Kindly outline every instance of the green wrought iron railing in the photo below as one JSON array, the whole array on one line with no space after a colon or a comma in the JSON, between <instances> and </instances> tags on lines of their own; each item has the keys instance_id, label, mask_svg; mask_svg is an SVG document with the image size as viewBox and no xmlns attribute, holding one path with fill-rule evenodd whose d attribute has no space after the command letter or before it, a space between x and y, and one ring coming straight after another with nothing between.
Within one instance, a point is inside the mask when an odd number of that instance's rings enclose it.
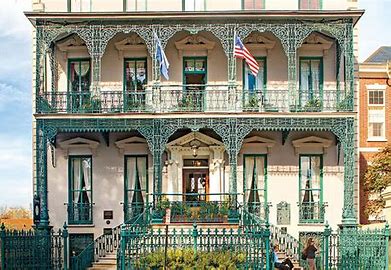
<instances>
[{"instance_id":1,"label":"green wrought iron railing","mask_svg":"<svg viewBox=\"0 0 391 270\"><path fill-rule=\"evenodd\" d=\"M0 229L0 269L6 270L11 269L43 269L68 270L68 256L67 252L68 240L68 233L66 225L64 225L64 229L56 231L48 229L49 230L32 230L26 231L6 230L3 223Z\"/></svg>"},{"instance_id":2,"label":"green wrought iron railing","mask_svg":"<svg viewBox=\"0 0 391 270\"><path fill-rule=\"evenodd\" d=\"M170 223L226 223L231 221L230 217L238 216L238 211L237 196L240 194L222 193L209 193L205 194L195 193L160 193L158 194L153 194L157 202L153 210L155 223L166 222L169 214Z\"/></svg>"},{"instance_id":3,"label":"green wrought iron railing","mask_svg":"<svg viewBox=\"0 0 391 270\"><path fill-rule=\"evenodd\" d=\"M328 206L324 203L316 202L308 202L304 203L299 203L299 222L302 223L324 223L325 219L325 207Z\"/></svg>"},{"instance_id":4,"label":"green wrought iron railing","mask_svg":"<svg viewBox=\"0 0 391 270\"><path fill-rule=\"evenodd\" d=\"M124 227L121 233L121 250L119 253L120 269L146 269L145 260L146 255L169 249L182 251L188 249L192 249L194 253L201 252L223 251L243 254L245 258L240 269L270 269L269 246L269 234L268 229L253 219L254 215L246 212L245 222L239 228L224 229L205 229L199 228L195 222L192 229L179 229L166 227L166 230L136 224ZM159 268L164 263L164 259L158 257L159 266L157 261L155 267Z\"/></svg>"},{"instance_id":5,"label":"green wrought iron railing","mask_svg":"<svg viewBox=\"0 0 391 270\"><path fill-rule=\"evenodd\" d=\"M109 233L107 232L98 237L85 248L81 253L76 256L71 256L71 265L72 269L77 270L83 270L87 268L92 266L92 263L97 261L101 258L106 256L106 255L115 253L119 249L121 237L121 228L125 226L121 224L111 229ZM124 224L149 224L150 211L151 207L150 205L146 205L143 207L144 211L136 216L131 217L131 219L126 221Z\"/></svg>"},{"instance_id":6,"label":"green wrought iron railing","mask_svg":"<svg viewBox=\"0 0 391 270\"><path fill-rule=\"evenodd\" d=\"M263 224L268 224L269 222L270 209L271 205L270 203L258 202L246 202L248 203L244 203L243 208L246 209L249 213L253 214L258 218L260 223Z\"/></svg>"},{"instance_id":7,"label":"green wrought iron railing","mask_svg":"<svg viewBox=\"0 0 391 270\"><path fill-rule=\"evenodd\" d=\"M171 85L147 86L141 90L128 91L103 89L98 93L84 92L50 92L39 94L37 98L37 113L124 113L128 112L147 113L192 112L317 112L326 112L349 111L353 110L353 96L344 96L341 91L330 89L324 89L321 94L307 95L295 94L286 89L258 89L248 90L226 85L195 84L191 85Z\"/></svg>"},{"instance_id":8,"label":"green wrought iron railing","mask_svg":"<svg viewBox=\"0 0 391 270\"><path fill-rule=\"evenodd\" d=\"M71 224L92 224L93 218L93 203L70 203L72 204L68 204L67 208L68 212L68 223Z\"/></svg>"},{"instance_id":9,"label":"green wrought iron railing","mask_svg":"<svg viewBox=\"0 0 391 270\"><path fill-rule=\"evenodd\" d=\"M275 244L279 244L279 250L295 260L295 261L299 261L300 257L300 243L298 239L297 239L280 228L276 226L270 225L271 243L271 247Z\"/></svg>"}]
</instances>

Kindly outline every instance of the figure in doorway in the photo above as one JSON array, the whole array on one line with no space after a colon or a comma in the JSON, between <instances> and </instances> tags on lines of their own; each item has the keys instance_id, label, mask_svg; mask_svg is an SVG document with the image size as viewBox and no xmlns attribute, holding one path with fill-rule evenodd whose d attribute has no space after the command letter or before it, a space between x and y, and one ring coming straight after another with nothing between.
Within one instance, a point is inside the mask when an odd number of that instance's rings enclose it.
<instances>
[{"instance_id":1,"label":"figure in doorway","mask_svg":"<svg viewBox=\"0 0 391 270\"><path fill-rule=\"evenodd\" d=\"M306 247L303 252L306 256L309 267L309 270L316 270L315 257L317 250L316 246L315 248L315 243L312 237L308 238Z\"/></svg>"}]
</instances>

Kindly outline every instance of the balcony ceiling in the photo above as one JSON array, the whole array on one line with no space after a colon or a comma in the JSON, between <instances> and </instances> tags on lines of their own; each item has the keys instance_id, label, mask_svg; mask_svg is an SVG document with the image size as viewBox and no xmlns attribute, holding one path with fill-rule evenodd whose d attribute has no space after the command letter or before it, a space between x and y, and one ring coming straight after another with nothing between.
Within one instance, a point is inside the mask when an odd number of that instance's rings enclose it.
<instances>
[{"instance_id":1,"label":"balcony ceiling","mask_svg":"<svg viewBox=\"0 0 391 270\"><path fill-rule=\"evenodd\" d=\"M42 21L61 24L69 24L76 23L80 24L80 20L97 23L108 22L126 22L141 23L145 24L179 22L189 23L190 22L214 23L218 22L227 23L235 23L239 22L248 23L254 23L258 21L296 21L301 21L322 22L339 20L344 19L352 19L355 25L360 18L364 14L364 10L318 10L314 11L310 10L279 11L273 10L263 10L247 11L214 11L192 12L160 12L151 11L147 12L73 12L25 12L26 17L30 20L33 25L36 25L37 21Z\"/></svg>"}]
</instances>

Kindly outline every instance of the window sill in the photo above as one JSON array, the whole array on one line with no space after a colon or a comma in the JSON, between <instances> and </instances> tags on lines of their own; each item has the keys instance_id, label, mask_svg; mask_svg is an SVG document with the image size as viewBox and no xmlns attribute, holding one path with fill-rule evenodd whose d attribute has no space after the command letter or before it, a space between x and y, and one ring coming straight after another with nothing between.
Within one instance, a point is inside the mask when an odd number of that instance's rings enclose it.
<instances>
[{"instance_id":1,"label":"window sill","mask_svg":"<svg viewBox=\"0 0 391 270\"><path fill-rule=\"evenodd\" d=\"M304 223L300 222L302 223L298 223L298 226L306 227L313 226L319 227L323 227L326 225L322 222L316 223Z\"/></svg>"},{"instance_id":2,"label":"window sill","mask_svg":"<svg viewBox=\"0 0 391 270\"><path fill-rule=\"evenodd\" d=\"M371 138L367 138L367 142L387 142L387 139L383 137L369 137Z\"/></svg>"}]
</instances>

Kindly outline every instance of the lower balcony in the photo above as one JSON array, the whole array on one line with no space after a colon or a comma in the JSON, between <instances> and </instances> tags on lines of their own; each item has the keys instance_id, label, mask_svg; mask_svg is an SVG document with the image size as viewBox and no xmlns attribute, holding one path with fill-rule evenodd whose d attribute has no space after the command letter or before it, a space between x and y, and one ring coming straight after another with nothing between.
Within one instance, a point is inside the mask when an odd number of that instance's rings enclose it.
<instances>
[{"instance_id":1,"label":"lower balcony","mask_svg":"<svg viewBox=\"0 0 391 270\"><path fill-rule=\"evenodd\" d=\"M336 90L323 90L321 94L313 94L303 90L296 95L285 89L274 89L252 90L233 89L227 85L164 85L157 88L148 87L144 89L129 91L101 91L97 93L87 92L48 92L37 96L37 113L79 113L83 114L96 113L160 113L183 112L306 112L326 112L349 111L352 107L352 97L342 98L343 94Z\"/></svg>"},{"instance_id":2,"label":"lower balcony","mask_svg":"<svg viewBox=\"0 0 391 270\"><path fill-rule=\"evenodd\" d=\"M67 211L68 209L68 223L71 224L77 225L88 224L92 224L93 222L93 218L92 220L93 214L93 204L91 203L70 203L72 204L68 204Z\"/></svg>"}]
</instances>

